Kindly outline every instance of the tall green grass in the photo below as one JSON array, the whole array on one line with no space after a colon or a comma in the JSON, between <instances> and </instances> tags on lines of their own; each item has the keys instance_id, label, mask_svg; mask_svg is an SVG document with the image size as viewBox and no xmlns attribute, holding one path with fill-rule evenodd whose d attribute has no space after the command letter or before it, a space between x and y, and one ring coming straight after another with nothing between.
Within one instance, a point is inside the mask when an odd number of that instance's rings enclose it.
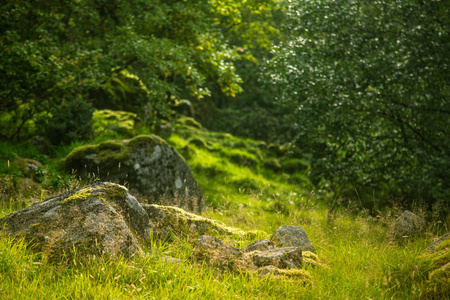
<instances>
[{"instance_id":1,"label":"tall green grass","mask_svg":"<svg viewBox=\"0 0 450 300\"><path fill-rule=\"evenodd\" d=\"M323 266L307 268L311 275L311 284L287 278L261 277L254 275L234 273L209 267L204 263L191 261L193 245L189 240L178 240L171 244L154 244L142 254L129 259L122 258L114 261L97 257L81 257L75 252L73 259L51 264L42 254L34 254L21 242L0 234L0 299L344 299L411 299L420 298L426 288L427 275L420 267L418 255L432 240L432 235L428 234L402 244L393 243L387 236L388 228L394 217L389 212L380 212L378 219L371 218L364 212L341 208L330 220L326 206L303 183L290 181L293 175L264 168L264 160L274 156L259 148L257 142L241 139L225 134L192 131L173 135L168 141L184 155L207 197L207 208L203 215L244 230L258 230L266 232L268 238L280 225L298 225L305 230L316 249ZM58 148L55 152L55 159L47 163L55 176L59 176L56 159L61 158L79 144ZM1 204L0 218L13 211L18 207ZM188 142L197 135L207 141L207 149L201 144ZM253 241L250 237L236 242L235 246L243 247ZM241 164L247 159L251 160L249 164ZM15 151L12 147L7 153Z\"/></svg>"}]
</instances>

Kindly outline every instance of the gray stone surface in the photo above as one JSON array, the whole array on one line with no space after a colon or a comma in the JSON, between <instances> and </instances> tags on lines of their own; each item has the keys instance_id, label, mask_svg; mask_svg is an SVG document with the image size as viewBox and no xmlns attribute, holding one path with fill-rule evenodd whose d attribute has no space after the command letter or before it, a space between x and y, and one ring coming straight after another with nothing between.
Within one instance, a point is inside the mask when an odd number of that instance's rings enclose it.
<instances>
[{"instance_id":1,"label":"gray stone surface","mask_svg":"<svg viewBox=\"0 0 450 300\"><path fill-rule=\"evenodd\" d=\"M129 140L111 141L105 142L98 145L89 145L77 148L68 155L64 162L65 169L69 172L75 171L82 179L94 175L102 180L115 182L126 185L139 201L143 203L169 205L176 206L192 212L201 212L203 208L202 199L202 192L190 169L182 157L160 137L153 135L141 135Z\"/></svg>"},{"instance_id":2,"label":"gray stone surface","mask_svg":"<svg viewBox=\"0 0 450 300\"><path fill-rule=\"evenodd\" d=\"M279 270L297 270L301 268L303 264L302 250L298 247L292 247L274 248L270 241L264 240L253 243L247 247L246 250L242 251L230 245L215 237L207 235L201 235L198 239L193 252L193 257L195 260L206 261L207 263L216 267L227 267L235 271L246 272L258 271L268 266L271 266ZM247 251L247 249L255 249L251 251ZM264 250L257 250L255 248L259 248Z\"/></svg>"},{"instance_id":3,"label":"gray stone surface","mask_svg":"<svg viewBox=\"0 0 450 300\"><path fill-rule=\"evenodd\" d=\"M198 238L194 248L192 257L198 261L205 261L210 264L217 267L226 267L230 269L235 269L236 263L242 256L242 252L238 249L230 245L225 243L218 238L208 235L202 235L198 237Z\"/></svg>"},{"instance_id":4,"label":"gray stone surface","mask_svg":"<svg viewBox=\"0 0 450 300\"><path fill-rule=\"evenodd\" d=\"M293 226L283 225L276 230L272 236L271 240L277 245L283 246L287 246L300 247L304 251L310 251L316 254L316 251L313 245L307 236L306 232L302 228L297 226Z\"/></svg>"},{"instance_id":5,"label":"gray stone surface","mask_svg":"<svg viewBox=\"0 0 450 300\"><path fill-rule=\"evenodd\" d=\"M252 261L257 268L268 266L274 266L280 269L291 269L300 268L302 265L302 250L298 247L285 247L283 248L279 248L263 251L255 251L252 255Z\"/></svg>"},{"instance_id":6,"label":"gray stone surface","mask_svg":"<svg viewBox=\"0 0 450 300\"><path fill-rule=\"evenodd\" d=\"M390 228L389 233L394 239L399 240L407 239L416 235L424 231L425 227L425 223L423 219L418 216L410 211L406 210L403 214L399 216Z\"/></svg>"},{"instance_id":7,"label":"gray stone surface","mask_svg":"<svg viewBox=\"0 0 450 300\"><path fill-rule=\"evenodd\" d=\"M122 186L111 183L99 183L74 190L32 205L22 210L9 214L0 220L0 227L4 227L4 233L15 237L24 238L34 251L41 252L48 255L51 259L57 259L70 257L74 249L81 255L104 255L114 258L122 256L130 256L140 252L140 242L149 240L152 225L145 211L133 196Z\"/></svg>"},{"instance_id":8,"label":"gray stone surface","mask_svg":"<svg viewBox=\"0 0 450 300\"><path fill-rule=\"evenodd\" d=\"M264 251L273 249L275 248L274 243L268 240L258 240L256 241L255 241L249 245L244 249L244 252L249 252L258 250L259 251Z\"/></svg>"}]
</instances>

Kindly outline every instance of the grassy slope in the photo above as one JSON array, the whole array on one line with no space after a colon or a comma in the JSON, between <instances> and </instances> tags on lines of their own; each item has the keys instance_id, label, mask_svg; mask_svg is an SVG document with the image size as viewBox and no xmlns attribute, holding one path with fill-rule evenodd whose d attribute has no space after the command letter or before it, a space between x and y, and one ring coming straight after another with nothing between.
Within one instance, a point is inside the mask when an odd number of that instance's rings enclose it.
<instances>
[{"instance_id":1,"label":"grassy slope","mask_svg":"<svg viewBox=\"0 0 450 300\"><path fill-rule=\"evenodd\" d=\"M129 260L97 262L93 260L77 259L57 265L48 264L44 258L31 254L24 249L23 245L15 243L4 237L0 239L0 299L215 299L409 299L420 295L424 289L425 275L417 269L417 254L430 243L431 237L423 237L402 245L393 244L386 238L387 224L392 220L386 214L377 222L369 222L366 215L340 212L332 222L328 221L326 208L306 189L307 185L303 172L291 174L282 171L283 159L266 149L270 147L254 141L234 137L227 134L212 133L197 129L184 127L179 129L169 140L185 157L207 196L209 206L204 215L245 230L263 230L269 235L280 225L297 225L303 227L316 248L318 255L328 267L311 269L312 284L304 285L293 280L261 279L251 276L227 273L207 268L193 267L188 258L192 250L189 242L181 241L173 245L155 246L144 256ZM179 263L168 263L161 260L166 255L182 259ZM10 212L13 206L2 205L0 217ZM248 241L237 241L237 246L252 242Z\"/></svg>"}]
</instances>

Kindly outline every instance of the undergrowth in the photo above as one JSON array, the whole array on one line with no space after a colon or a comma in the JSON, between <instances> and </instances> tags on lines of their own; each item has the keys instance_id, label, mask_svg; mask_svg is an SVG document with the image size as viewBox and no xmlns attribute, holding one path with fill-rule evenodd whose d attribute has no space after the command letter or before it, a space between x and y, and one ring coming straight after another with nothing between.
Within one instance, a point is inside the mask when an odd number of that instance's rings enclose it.
<instances>
[{"instance_id":1,"label":"undergrowth","mask_svg":"<svg viewBox=\"0 0 450 300\"><path fill-rule=\"evenodd\" d=\"M389 211L382 211L371 217L365 210L352 207L340 208L330 220L326 205L317 198L306 180L307 167L299 154L289 164L279 153L282 149L247 139L242 139L226 134L208 132L198 128L180 128L168 140L186 159L202 188L208 205L203 215L243 230L258 230L266 232L269 237L280 225L297 225L305 229L325 267L308 268L312 282L306 285L295 280L234 273L216 269L191 261L192 245L188 240L177 240L171 244L154 244L142 254L128 259L122 258L114 261L99 257L81 257L75 252L72 259L56 263L49 263L44 255L31 253L21 241L14 241L5 235L0 237L0 299L413 299L423 297L428 276L418 260L419 253L429 245L434 236L449 228L446 222L441 220L429 225L427 234L402 244L393 243L387 236L388 228L396 216ZM80 185L75 177L68 174L63 175L58 168L58 161L82 142L55 149L52 155L45 157L32 153L32 157L44 163L46 172L43 177L41 187L46 196ZM0 217L45 197L41 193L39 197L18 195L17 199L3 198L0 207ZM15 148L9 144L0 154L14 160ZM11 180L20 178L20 173L4 172L5 165L1 171ZM242 247L251 243L252 238L236 242L235 246ZM98 143L106 139L99 137L94 143ZM21 150L15 156L28 154ZM283 158L288 166L283 171Z\"/></svg>"}]
</instances>

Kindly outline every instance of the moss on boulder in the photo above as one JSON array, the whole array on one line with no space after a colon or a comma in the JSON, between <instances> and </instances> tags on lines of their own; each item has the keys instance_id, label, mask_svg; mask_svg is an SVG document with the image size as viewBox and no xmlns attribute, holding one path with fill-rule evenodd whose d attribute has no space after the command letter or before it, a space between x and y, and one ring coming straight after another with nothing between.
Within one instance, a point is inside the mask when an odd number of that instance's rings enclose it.
<instances>
[{"instance_id":1,"label":"moss on boulder","mask_svg":"<svg viewBox=\"0 0 450 300\"><path fill-rule=\"evenodd\" d=\"M115 258L122 256L130 256L141 251L141 243L145 243L149 239L152 226L147 214L134 197L129 194L125 187L111 183L99 183L67 192L34 204L26 208L10 214L0 220L0 227L4 228L3 233L19 238L23 238L33 251L45 253L51 260L68 259L74 250L82 256L89 255L103 255Z\"/></svg>"},{"instance_id":2,"label":"moss on boulder","mask_svg":"<svg viewBox=\"0 0 450 300\"><path fill-rule=\"evenodd\" d=\"M155 203L179 206L190 211L202 212L202 192L191 171L182 157L160 137L153 135L141 135L129 140L112 140L96 145L87 145L75 149L64 159L64 168L69 172L75 170L80 177L85 179L93 176L98 177L102 180L116 182L122 184L127 184L131 191L144 203Z\"/></svg>"},{"instance_id":3,"label":"moss on boulder","mask_svg":"<svg viewBox=\"0 0 450 300\"><path fill-rule=\"evenodd\" d=\"M423 272L428 273L428 279L426 285L425 299L444 299L450 295L450 232L441 237L433 243L419 255L419 259L420 263L419 266Z\"/></svg>"},{"instance_id":4,"label":"moss on boulder","mask_svg":"<svg viewBox=\"0 0 450 300\"><path fill-rule=\"evenodd\" d=\"M191 213L177 207L157 205L147 205L143 204L142 206L148 214L153 224L154 224L153 235L159 239L166 240L170 240L172 236L176 236L178 238L195 237L206 234L215 236L218 235L222 236L225 235L241 238L253 235L263 235L264 233L253 231L248 232L235 228L229 227L220 222Z\"/></svg>"}]
</instances>

